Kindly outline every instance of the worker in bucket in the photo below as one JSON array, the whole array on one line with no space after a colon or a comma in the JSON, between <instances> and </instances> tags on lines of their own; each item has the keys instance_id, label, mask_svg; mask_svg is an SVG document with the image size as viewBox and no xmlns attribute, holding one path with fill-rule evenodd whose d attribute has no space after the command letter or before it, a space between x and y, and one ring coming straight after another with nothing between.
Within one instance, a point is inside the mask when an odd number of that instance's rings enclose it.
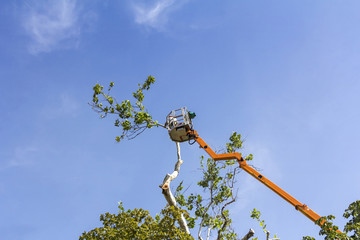
<instances>
[{"instance_id":1,"label":"worker in bucket","mask_svg":"<svg viewBox=\"0 0 360 240\"><path fill-rule=\"evenodd\" d=\"M165 124L165 126L170 125L168 126L169 128L170 129L171 129L177 125L177 119L171 115L169 115L168 120Z\"/></svg>"}]
</instances>

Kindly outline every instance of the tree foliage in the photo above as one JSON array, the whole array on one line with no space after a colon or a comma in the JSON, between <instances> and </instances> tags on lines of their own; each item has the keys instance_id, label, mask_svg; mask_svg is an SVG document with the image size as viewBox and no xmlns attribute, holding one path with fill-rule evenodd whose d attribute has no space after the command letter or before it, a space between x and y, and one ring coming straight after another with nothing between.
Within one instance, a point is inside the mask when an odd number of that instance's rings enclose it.
<instances>
[{"instance_id":1,"label":"tree foliage","mask_svg":"<svg viewBox=\"0 0 360 240\"><path fill-rule=\"evenodd\" d=\"M343 215L344 218L348 219L348 221L344 227L343 232L339 232L339 227L333 224L333 220L334 220L336 216L330 215L319 219L314 223L321 226L319 233L320 236L325 236L324 240L359 240L360 238L360 201L358 200L349 205L349 206L345 211ZM307 236L302 239L305 240L314 240L315 238Z\"/></svg>"},{"instance_id":2,"label":"tree foliage","mask_svg":"<svg viewBox=\"0 0 360 240\"><path fill-rule=\"evenodd\" d=\"M234 231L231 225L232 222L228 206L236 201L236 177L241 169L239 168L234 160L222 161L217 162L210 158L208 158L204 163L204 155L200 159L202 176L200 181L196 182L200 189L201 194L197 193L191 193L186 198L182 192L183 187L181 182L176 191L176 199L180 206L185 207L193 216L188 219L189 224L192 228L197 222L198 228L198 238L201 239L204 234L207 238L211 235L216 237L216 239L237 239L237 235ZM228 153L236 151L242 147L243 142L241 139L241 135L236 132L233 132L229 139L229 143L226 144L226 150ZM252 154L245 158L251 160L252 158Z\"/></svg>"},{"instance_id":3,"label":"tree foliage","mask_svg":"<svg viewBox=\"0 0 360 240\"><path fill-rule=\"evenodd\" d=\"M147 129L156 126L163 126L157 122L153 120L151 115L146 110L143 104L144 98L144 91L148 91L151 85L155 83L155 78L150 75L143 84L138 84L138 88L132 95L135 100L135 103L129 100L125 100L118 102L116 98L110 94L115 83L111 82L105 93L104 86L97 84L93 87L93 92L94 90L92 101L90 104L95 111L99 114L101 118L104 118L110 114L116 115L114 125L122 129L122 134L116 137L115 140L119 142L126 137L129 139L133 139Z\"/></svg>"},{"instance_id":4,"label":"tree foliage","mask_svg":"<svg viewBox=\"0 0 360 240\"><path fill-rule=\"evenodd\" d=\"M102 222L103 226L84 233L80 236L79 240L111 240L130 239L143 240L147 239L160 240L193 240L193 237L182 230L177 224L177 223L180 218L181 214L189 215L184 211L174 207L167 207L160 211L162 212L154 218L150 216L148 211L141 209L125 210L121 202L120 202L118 207L120 211L116 214L105 213L100 216L100 221Z\"/></svg>"},{"instance_id":5,"label":"tree foliage","mask_svg":"<svg viewBox=\"0 0 360 240\"><path fill-rule=\"evenodd\" d=\"M267 225L266 225L264 220L261 219L261 212L254 208L251 212L251 216L250 217L256 220L259 224L263 231L266 235L269 240L270 233L267 229ZM274 238L271 240L275 240L280 239L277 235L274 235ZM258 237L254 238L251 240L258 240Z\"/></svg>"}]
</instances>

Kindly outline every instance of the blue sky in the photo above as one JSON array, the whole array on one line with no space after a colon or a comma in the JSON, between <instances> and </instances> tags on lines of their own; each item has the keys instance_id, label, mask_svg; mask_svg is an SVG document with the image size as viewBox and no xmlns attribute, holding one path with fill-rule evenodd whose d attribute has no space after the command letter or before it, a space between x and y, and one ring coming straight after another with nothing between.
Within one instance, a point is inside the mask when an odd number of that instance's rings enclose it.
<instances>
[{"instance_id":1,"label":"blue sky","mask_svg":"<svg viewBox=\"0 0 360 240\"><path fill-rule=\"evenodd\" d=\"M1 82L0 151L0 228L3 239L77 239L82 232L99 226L99 214L106 212L116 212L118 201L123 201L126 208L144 208L156 215L166 203L158 187L166 173L172 172L176 159L176 148L164 130L154 129L147 131L136 139L116 144L113 138L119 134L111 119L101 119L88 107L94 83L106 85L111 81L115 82L114 93L118 99L130 98L133 90L150 74L156 77L156 83L144 100L148 110L158 121L163 121L170 110L185 106L197 113L194 125L201 136L215 149L222 148L233 130L242 133L246 140L242 153L254 153L254 165L261 169L264 175L321 215L337 215L336 223L343 225L342 213L349 204L359 198L360 190L359 185L360 59L360 1L210 1L192 0L116 1L33 0L29 1L0 1L0 76ZM262 213L272 234L278 234L281 239L300 239L305 235L317 236L319 228L282 199L243 172L239 176L239 200L232 208L235 229L241 236L254 227L260 238L265 238L255 222L250 219L250 210L257 207ZM184 185L194 187L199 175L199 156L204 154L197 146L182 145L183 166L176 183L184 179Z\"/></svg>"}]
</instances>

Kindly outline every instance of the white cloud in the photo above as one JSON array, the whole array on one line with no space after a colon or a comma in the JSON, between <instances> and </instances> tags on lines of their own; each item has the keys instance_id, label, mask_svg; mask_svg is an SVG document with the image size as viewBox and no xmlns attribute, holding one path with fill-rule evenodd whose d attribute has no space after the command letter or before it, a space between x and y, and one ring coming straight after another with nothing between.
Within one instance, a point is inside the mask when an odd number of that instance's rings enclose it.
<instances>
[{"instance_id":1,"label":"white cloud","mask_svg":"<svg viewBox=\"0 0 360 240\"><path fill-rule=\"evenodd\" d=\"M65 93L66 94L62 93L57 99L54 100L57 102L52 103L51 106L47 105L42 111L41 114L45 117L49 119L52 119L66 116L67 117L76 117L79 110L80 106L79 102L73 97Z\"/></svg>"},{"instance_id":2,"label":"white cloud","mask_svg":"<svg viewBox=\"0 0 360 240\"><path fill-rule=\"evenodd\" d=\"M24 26L32 41L29 47L30 52L34 54L42 52L49 52L57 48L72 48L78 45L81 28L81 24L79 18L80 11L76 0L43 0L39 1L26 2L26 11L24 21Z\"/></svg>"},{"instance_id":3,"label":"white cloud","mask_svg":"<svg viewBox=\"0 0 360 240\"><path fill-rule=\"evenodd\" d=\"M31 165L34 163L32 159L37 152L39 152L39 148L32 146L20 146L22 147L17 147L15 148L6 162L5 165L0 167L0 171L8 168L18 167L22 167Z\"/></svg>"},{"instance_id":4,"label":"white cloud","mask_svg":"<svg viewBox=\"0 0 360 240\"><path fill-rule=\"evenodd\" d=\"M60 98L61 104L59 109L58 110L59 114L70 115L75 116L80 106L76 99L66 94L61 94Z\"/></svg>"},{"instance_id":5,"label":"white cloud","mask_svg":"<svg viewBox=\"0 0 360 240\"><path fill-rule=\"evenodd\" d=\"M135 15L135 22L158 30L163 30L163 29L165 25L168 20L168 17L169 13L179 7L179 1L176 5L174 0L158 0L151 6L146 6L138 1L134 1L132 5Z\"/></svg>"},{"instance_id":6,"label":"white cloud","mask_svg":"<svg viewBox=\"0 0 360 240\"><path fill-rule=\"evenodd\" d=\"M270 149L263 145L258 143L252 143L246 142L246 146L247 152L252 153L254 157L253 161L248 162L249 165L253 165L257 170L271 181L276 182L282 179L282 175L277 163L273 157L273 154ZM256 193L258 189L263 188L262 183L261 183L243 170L238 177L238 182L241 182L239 190L238 195L240 199L236 204L236 208L232 211L234 215L238 214L245 209L251 204L253 203L255 197L254 193Z\"/></svg>"}]
</instances>

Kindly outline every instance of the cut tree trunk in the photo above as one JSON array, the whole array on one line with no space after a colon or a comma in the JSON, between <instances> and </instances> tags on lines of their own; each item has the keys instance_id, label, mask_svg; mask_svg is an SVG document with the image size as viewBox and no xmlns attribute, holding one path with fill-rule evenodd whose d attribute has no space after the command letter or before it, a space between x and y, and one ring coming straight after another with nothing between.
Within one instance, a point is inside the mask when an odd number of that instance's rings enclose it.
<instances>
[{"instance_id":1,"label":"cut tree trunk","mask_svg":"<svg viewBox=\"0 0 360 240\"><path fill-rule=\"evenodd\" d=\"M180 169L181 164L182 166L183 160L181 160L180 149L180 145L177 141L176 143L177 149L177 153L178 161L176 162L174 170L172 174L167 174L164 179L162 184L158 186L162 189L162 193L170 206L178 207L175 198L172 193L170 187L171 180L172 181L178 176ZM180 227L189 234L190 234L190 232L185 218L182 213L181 218L179 222Z\"/></svg>"},{"instance_id":2,"label":"cut tree trunk","mask_svg":"<svg viewBox=\"0 0 360 240\"><path fill-rule=\"evenodd\" d=\"M253 235L254 237L255 231L252 229L248 230L250 231L240 240L247 240L251 238Z\"/></svg>"}]
</instances>

